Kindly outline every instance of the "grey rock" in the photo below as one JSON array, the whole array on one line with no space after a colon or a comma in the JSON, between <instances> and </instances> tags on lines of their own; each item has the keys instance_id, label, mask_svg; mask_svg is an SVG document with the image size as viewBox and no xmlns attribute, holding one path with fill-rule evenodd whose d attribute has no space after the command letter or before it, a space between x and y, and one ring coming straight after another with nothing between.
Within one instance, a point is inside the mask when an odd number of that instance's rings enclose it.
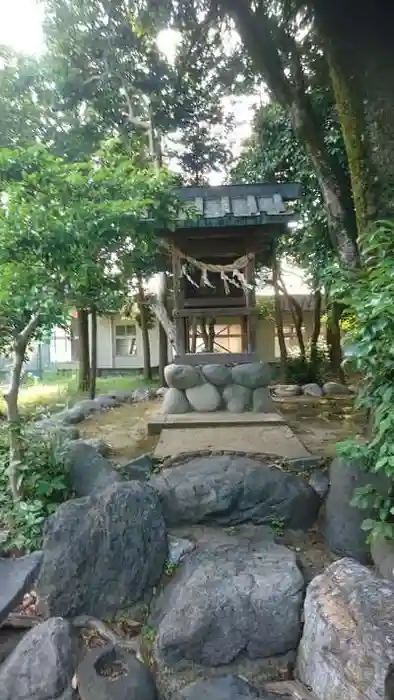
<instances>
[{"instance_id":1,"label":"grey rock","mask_svg":"<svg viewBox=\"0 0 394 700\"><path fill-rule=\"evenodd\" d=\"M276 407L273 401L267 388L258 388L253 391L252 403L254 412L271 413L277 413Z\"/></svg>"},{"instance_id":2,"label":"grey rock","mask_svg":"<svg viewBox=\"0 0 394 700\"><path fill-rule=\"evenodd\" d=\"M221 396L216 387L209 383L205 383L186 390L186 396L193 410L197 412L211 412L219 409L221 402Z\"/></svg>"},{"instance_id":3,"label":"grey rock","mask_svg":"<svg viewBox=\"0 0 394 700\"><path fill-rule=\"evenodd\" d=\"M259 694L257 690L246 681L234 675L230 675L212 679L202 679L193 683L188 686L181 692L180 697L183 700L269 700L267 694L263 697Z\"/></svg>"},{"instance_id":4,"label":"grey rock","mask_svg":"<svg viewBox=\"0 0 394 700\"><path fill-rule=\"evenodd\" d=\"M32 587L38 575L42 559L42 552L36 552L16 559L8 558L0 558L0 624L8 615L22 600L25 593Z\"/></svg>"},{"instance_id":5,"label":"grey rock","mask_svg":"<svg viewBox=\"0 0 394 700\"><path fill-rule=\"evenodd\" d=\"M349 389L346 385L337 382L328 382L323 385L323 393L330 396L333 395L342 395L351 393Z\"/></svg>"},{"instance_id":6,"label":"grey rock","mask_svg":"<svg viewBox=\"0 0 394 700\"><path fill-rule=\"evenodd\" d=\"M89 445L83 440L68 442L64 450L64 461L69 474L73 491L80 497L89 495L119 481L120 477L119 473L115 471L110 461L97 452L93 446Z\"/></svg>"},{"instance_id":7,"label":"grey rock","mask_svg":"<svg viewBox=\"0 0 394 700\"><path fill-rule=\"evenodd\" d=\"M69 409L65 409L54 416L54 420L59 423L62 423L66 425L72 425L77 424L83 421L86 417L84 411L77 405L73 406L75 407Z\"/></svg>"},{"instance_id":8,"label":"grey rock","mask_svg":"<svg viewBox=\"0 0 394 700\"><path fill-rule=\"evenodd\" d=\"M110 447L105 441L98 438L82 438L73 441L73 448L75 451L75 446L86 446L93 449L103 457L107 457L111 452Z\"/></svg>"},{"instance_id":9,"label":"grey rock","mask_svg":"<svg viewBox=\"0 0 394 700\"><path fill-rule=\"evenodd\" d=\"M59 443L72 440L79 439L80 435L79 430L74 426L65 425L50 419L41 419L34 423L34 428L38 433L48 435L59 441Z\"/></svg>"},{"instance_id":10,"label":"grey rock","mask_svg":"<svg viewBox=\"0 0 394 700\"><path fill-rule=\"evenodd\" d=\"M373 511L368 509L360 509L350 504L356 489L371 484L383 492L387 490L386 478L382 475L370 473L363 470L363 463L359 460L348 461L338 457L331 463L329 472L330 488L323 510L321 526L322 532L331 550L337 553L352 557L362 563L371 563L370 546L366 542L366 533L361 528L362 522L367 518L373 517Z\"/></svg>"},{"instance_id":11,"label":"grey rock","mask_svg":"<svg viewBox=\"0 0 394 700\"><path fill-rule=\"evenodd\" d=\"M168 538L168 556L167 560L169 564L174 565L178 565L185 555L191 552L196 548L196 544L192 540L184 538L179 538L169 535Z\"/></svg>"},{"instance_id":12,"label":"grey rock","mask_svg":"<svg viewBox=\"0 0 394 700\"><path fill-rule=\"evenodd\" d=\"M157 631L155 646L156 658L169 665L176 664L183 659L199 664L214 666L230 663L243 652L252 659L269 657L285 653L296 648L301 632L301 613L304 594L304 581L296 562L296 555L285 547L276 544L270 539L256 536L252 539L242 535L217 535L212 531L211 541L204 546L200 546L185 558L172 580L157 601L151 623Z\"/></svg>"},{"instance_id":13,"label":"grey rock","mask_svg":"<svg viewBox=\"0 0 394 700\"><path fill-rule=\"evenodd\" d=\"M223 391L223 399L227 410L233 413L241 413L250 410L252 405L252 390L240 385L233 384L225 387Z\"/></svg>"},{"instance_id":14,"label":"grey rock","mask_svg":"<svg viewBox=\"0 0 394 700\"><path fill-rule=\"evenodd\" d=\"M136 403L141 403L152 400L156 397L156 390L149 388L145 387L141 387L133 390L133 401Z\"/></svg>"},{"instance_id":15,"label":"grey rock","mask_svg":"<svg viewBox=\"0 0 394 700\"><path fill-rule=\"evenodd\" d=\"M101 411L107 410L119 406L121 402L116 398L107 394L98 394L94 400L97 405L98 410Z\"/></svg>"},{"instance_id":16,"label":"grey rock","mask_svg":"<svg viewBox=\"0 0 394 700\"><path fill-rule=\"evenodd\" d=\"M273 387L273 392L277 397L282 398L292 397L300 395L302 392L301 387L297 385L284 385L278 384Z\"/></svg>"},{"instance_id":17,"label":"grey rock","mask_svg":"<svg viewBox=\"0 0 394 700\"><path fill-rule=\"evenodd\" d=\"M61 505L53 516L48 520L45 531L43 560L37 586L37 591L45 613L67 617L89 614L102 619L109 617L123 607L135 603L156 583L162 572L167 555L167 541L165 524L156 493L149 485L138 482L129 482L114 485L89 497L72 500Z\"/></svg>"},{"instance_id":18,"label":"grey rock","mask_svg":"<svg viewBox=\"0 0 394 700\"><path fill-rule=\"evenodd\" d=\"M202 366L202 373L206 380L212 384L218 387L223 387L227 385L232 383L232 377L230 369L224 365L214 364L210 364Z\"/></svg>"},{"instance_id":19,"label":"grey rock","mask_svg":"<svg viewBox=\"0 0 394 700\"><path fill-rule=\"evenodd\" d=\"M307 529L315 522L320 504L320 500L314 490L300 477L273 467L269 459L262 460L227 455L191 459L173 469L169 469L152 478L150 483L159 493L167 525L174 527L186 523L215 523L221 525L232 525L250 522L269 525L273 520L283 519L284 527L294 529Z\"/></svg>"},{"instance_id":20,"label":"grey rock","mask_svg":"<svg viewBox=\"0 0 394 700\"><path fill-rule=\"evenodd\" d=\"M302 388L304 395L314 397L319 397L323 396L323 391L321 387L317 384L315 383L311 383L304 385Z\"/></svg>"},{"instance_id":21,"label":"grey rock","mask_svg":"<svg viewBox=\"0 0 394 700\"><path fill-rule=\"evenodd\" d=\"M0 678L1 700L73 700L75 696L72 687L72 679L76 668L78 656L78 640L74 629L70 623L60 618L52 618L32 628L29 631L0 668Z\"/></svg>"},{"instance_id":22,"label":"grey rock","mask_svg":"<svg viewBox=\"0 0 394 700\"><path fill-rule=\"evenodd\" d=\"M199 371L194 366L170 364L171 365L166 366L164 374L166 382L170 388L173 388L181 390L185 390L196 386L200 383L201 379Z\"/></svg>"},{"instance_id":23,"label":"grey rock","mask_svg":"<svg viewBox=\"0 0 394 700\"><path fill-rule=\"evenodd\" d=\"M324 458L320 457L312 456L304 456L306 457L292 458L286 458L285 461L287 468L291 469L292 471L299 472L311 471L324 465Z\"/></svg>"},{"instance_id":24,"label":"grey rock","mask_svg":"<svg viewBox=\"0 0 394 700\"><path fill-rule=\"evenodd\" d=\"M319 470L315 470L311 475L307 483L312 487L323 501L326 496L330 488L330 484L329 477L327 471Z\"/></svg>"},{"instance_id":25,"label":"grey rock","mask_svg":"<svg viewBox=\"0 0 394 700\"><path fill-rule=\"evenodd\" d=\"M374 565L381 576L389 580L394 581L394 544L393 540L389 540L381 536L373 537L371 544L371 554Z\"/></svg>"},{"instance_id":26,"label":"grey rock","mask_svg":"<svg viewBox=\"0 0 394 700\"><path fill-rule=\"evenodd\" d=\"M183 414L188 412L190 408L188 401L185 395L184 391L179 390L174 388L169 388L164 397L162 407L163 413L168 414Z\"/></svg>"},{"instance_id":27,"label":"grey rock","mask_svg":"<svg viewBox=\"0 0 394 700\"><path fill-rule=\"evenodd\" d=\"M297 674L301 681L313 691L319 700L377 700L390 697L384 695L384 684L387 673L394 660L394 584L377 577L366 567L351 559L343 559L332 564L309 584L304 607L304 628L297 659Z\"/></svg>"},{"instance_id":28,"label":"grey rock","mask_svg":"<svg viewBox=\"0 0 394 700\"><path fill-rule=\"evenodd\" d=\"M103 647L94 649L86 654L78 668L77 672L79 693L83 700L157 700L157 693L154 679L149 669L137 660L135 656L114 645L107 645ZM114 673L111 678L111 669Z\"/></svg>"},{"instance_id":29,"label":"grey rock","mask_svg":"<svg viewBox=\"0 0 394 700\"><path fill-rule=\"evenodd\" d=\"M76 408L84 414L84 419L100 410L99 405L95 400L91 399L85 399L75 404L74 409Z\"/></svg>"},{"instance_id":30,"label":"grey rock","mask_svg":"<svg viewBox=\"0 0 394 700\"><path fill-rule=\"evenodd\" d=\"M159 387L161 388L157 389L156 394L157 397L162 398L164 397L168 389L167 387Z\"/></svg>"},{"instance_id":31,"label":"grey rock","mask_svg":"<svg viewBox=\"0 0 394 700\"><path fill-rule=\"evenodd\" d=\"M117 389L108 392L108 396L109 396L115 399L120 403L133 403L133 400L134 390L126 391L128 390L115 390Z\"/></svg>"},{"instance_id":32,"label":"grey rock","mask_svg":"<svg viewBox=\"0 0 394 700\"><path fill-rule=\"evenodd\" d=\"M261 362L256 362L252 363L240 364L232 367L232 379L234 383L251 389L255 389L268 386L272 379L272 371L268 363Z\"/></svg>"},{"instance_id":33,"label":"grey rock","mask_svg":"<svg viewBox=\"0 0 394 700\"><path fill-rule=\"evenodd\" d=\"M149 481L154 466L154 462L151 454L145 454L133 460L125 465L122 465L120 469L122 476L127 480L134 480Z\"/></svg>"}]
</instances>

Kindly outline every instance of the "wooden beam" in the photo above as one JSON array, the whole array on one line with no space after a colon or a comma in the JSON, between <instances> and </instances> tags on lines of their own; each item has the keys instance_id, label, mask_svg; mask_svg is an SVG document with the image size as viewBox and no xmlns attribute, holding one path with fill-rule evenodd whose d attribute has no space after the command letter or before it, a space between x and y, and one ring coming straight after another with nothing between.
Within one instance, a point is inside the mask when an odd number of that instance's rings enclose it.
<instances>
[{"instance_id":1,"label":"wooden beam","mask_svg":"<svg viewBox=\"0 0 394 700\"><path fill-rule=\"evenodd\" d=\"M199 316L205 316L218 318L223 317L242 317L256 314L257 316L259 312L256 308L245 309L247 308L208 307L210 308L202 307L200 308L187 308L174 310L173 314L174 318L180 317Z\"/></svg>"},{"instance_id":2,"label":"wooden beam","mask_svg":"<svg viewBox=\"0 0 394 700\"><path fill-rule=\"evenodd\" d=\"M205 308L209 308L214 311L219 304L223 307L240 307L240 310L245 307L245 300L243 295L239 297L234 297L229 295L228 297L206 297L202 296L190 297L185 299L182 308L188 309L197 308L201 308L202 304ZM180 307L178 304L178 310Z\"/></svg>"},{"instance_id":3,"label":"wooden beam","mask_svg":"<svg viewBox=\"0 0 394 700\"><path fill-rule=\"evenodd\" d=\"M240 364L244 364L258 361L258 357L256 353L207 353L183 354L175 357L173 361L176 364L196 365L215 364L224 364L229 365Z\"/></svg>"}]
</instances>

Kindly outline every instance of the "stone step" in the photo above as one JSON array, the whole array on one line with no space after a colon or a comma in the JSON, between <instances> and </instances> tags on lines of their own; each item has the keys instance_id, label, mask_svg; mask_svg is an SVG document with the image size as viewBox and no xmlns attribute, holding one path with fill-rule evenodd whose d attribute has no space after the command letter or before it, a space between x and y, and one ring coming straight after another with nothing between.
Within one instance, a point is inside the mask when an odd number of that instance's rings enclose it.
<instances>
[{"instance_id":1,"label":"stone step","mask_svg":"<svg viewBox=\"0 0 394 700\"><path fill-rule=\"evenodd\" d=\"M151 435L159 434L163 428L170 429L209 427L209 428L222 427L254 426L271 425L280 425L285 423L283 417L278 413L255 413L251 412L239 413L231 413L227 411L217 411L210 413L198 413L174 414L168 415L160 413L151 416L148 421L148 434Z\"/></svg>"},{"instance_id":2,"label":"stone step","mask_svg":"<svg viewBox=\"0 0 394 700\"><path fill-rule=\"evenodd\" d=\"M317 697L302 684L296 680L291 681L271 682L264 684L264 690L278 696L278 700L280 700L280 698L292 700L317 700Z\"/></svg>"}]
</instances>

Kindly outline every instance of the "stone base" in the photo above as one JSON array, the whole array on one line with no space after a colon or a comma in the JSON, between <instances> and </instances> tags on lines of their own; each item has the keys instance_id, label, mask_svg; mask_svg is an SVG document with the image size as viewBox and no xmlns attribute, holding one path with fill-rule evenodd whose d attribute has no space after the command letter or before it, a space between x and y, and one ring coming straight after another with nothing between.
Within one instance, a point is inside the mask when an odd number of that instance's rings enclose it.
<instances>
[{"instance_id":1,"label":"stone base","mask_svg":"<svg viewBox=\"0 0 394 700\"><path fill-rule=\"evenodd\" d=\"M271 370L268 364L261 362L251 362L229 366L222 364L211 364L196 366L173 364L167 366L165 370L165 377L169 388L164 397L163 410L164 414L182 414L190 412L206 413L225 410L234 413L242 413L247 411L275 413L275 405L271 398L268 386L271 380Z\"/></svg>"}]
</instances>

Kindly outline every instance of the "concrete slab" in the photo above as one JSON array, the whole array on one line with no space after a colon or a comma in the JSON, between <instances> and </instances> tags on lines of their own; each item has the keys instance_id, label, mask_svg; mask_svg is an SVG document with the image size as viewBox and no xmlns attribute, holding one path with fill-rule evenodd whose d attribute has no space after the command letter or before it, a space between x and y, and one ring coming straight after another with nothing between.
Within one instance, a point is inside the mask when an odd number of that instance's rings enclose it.
<instances>
[{"instance_id":1,"label":"concrete slab","mask_svg":"<svg viewBox=\"0 0 394 700\"><path fill-rule=\"evenodd\" d=\"M213 428L228 427L269 425L284 424L285 422L282 416L278 413L256 413L248 412L236 414L225 411L218 411L209 413L197 413L197 412L175 415L167 415L160 412L151 416L148 421L148 434L152 435L159 434L163 428L167 429L200 428L208 427Z\"/></svg>"},{"instance_id":2,"label":"concrete slab","mask_svg":"<svg viewBox=\"0 0 394 700\"><path fill-rule=\"evenodd\" d=\"M291 458L310 456L310 454L287 425L257 425L246 425L219 427L201 427L170 429L166 427L162 430L155 452L155 457L162 459L175 456L182 453L188 452L192 453L204 450L221 451L221 450L257 453L264 453Z\"/></svg>"}]
</instances>

